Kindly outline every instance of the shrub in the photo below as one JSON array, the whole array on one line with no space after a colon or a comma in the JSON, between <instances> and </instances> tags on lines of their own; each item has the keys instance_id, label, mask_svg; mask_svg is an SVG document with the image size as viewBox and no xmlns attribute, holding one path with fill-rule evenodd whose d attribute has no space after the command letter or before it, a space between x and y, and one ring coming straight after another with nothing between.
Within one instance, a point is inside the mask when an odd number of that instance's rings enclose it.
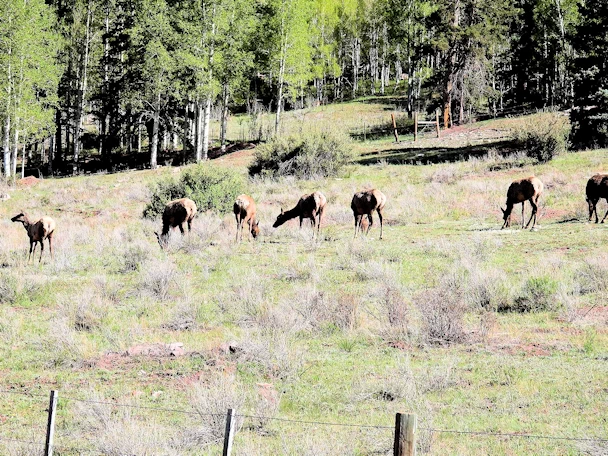
<instances>
[{"instance_id":1,"label":"shrub","mask_svg":"<svg viewBox=\"0 0 608 456\"><path fill-rule=\"evenodd\" d=\"M568 149L568 139L570 132L570 126L569 119L565 116L559 113L544 113L538 115L529 117L524 125L515 130L515 140L524 151L526 155L535 159L540 162L547 162Z\"/></svg>"},{"instance_id":2,"label":"shrub","mask_svg":"<svg viewBox=\"0 0 608 456\"><path fill-rule=\"evenodd\" d=\"M463 326L463 321L466 309L462 287L462 278L455 275L449 275L444 277L437 286L423 291L414 296L414 301L420 312L422 323L422 334L426 342L433 343L453 343L462 342L466 336Z\"/></svg>"},{"instance_id":3,"label":"shrub","mask_svg":"<svg viewBox=\"0 0 608 456\"><path fill-rule=\"evenodd\" d=\"M497 309L500 311L531 312L535 312L551 310L555 310L556 304L555 296L558 290L558 282L547 276L530 277L524 284L519 294L515 299L511 306L504 307Z\"/></svg>"},{"instance_id":4,"label":"shrub","mask_svg":"<svg viewBox=\"0 0 608 456\"><path fill-rule=\"evenodd\" d=\"M222 374L212 378L205 384L196 384L191 394L190 402L195 412L201 414L196 421L201 422L200 426L190 428L184 432L181 441L181 446L200 448L221 440L225 431L225 412L229 409L243 410L245 403L245 395L240 384L233 377ZM237 432L242 428L243 418L239 416L234 424Z\"/></svg>"},{"instance_id":5,"label":"shrub","mask_svg":"<svg viewBox=\"0 0 608 456\"><path fill-rule=\"evenodd\" d=\"M158 182L151 187L152 196L150 201L144 210L143 215L147 218L154 218L162 213L167 203L172 200L185 197L192 199L196 204L199 211L204 212L208 210L213 210L219 213L225 213L231 211L235 199L243 190L243 177L235 171L206 164L199 164L185 170L177 180L171 177Z\"/></svg>"},{"instance_id":6,"label":"shrub","mask_svg":"<svg viewBox=\"0 0 608 456\"><path fill-rule=\"evenodd\" d=\"M605 293L608 289L608 256L601 256L597 258L586 259L581 266L575 271L575 277L580 287L580 294L597 293Z\"/></svg>"},{"instance_id":7,"label":"shrub","mask_svg":"<svg viewBox=\"0 0 608 456\"><path fill-rule=\"evenodd\" d=\"M0 304L13 304L17 300L19 293L19 285L17 279L11 274L7 272L0 272Z\"/></svg>"},{"instance_id":8,"label":"shrub","mask_svg":"<svg viewBox=\"0 0 608 456\"><path fill-rule=\"evenodd\" d=\"M303 137L273 138L268 142L259 146L256 150L253 163L249 167L250 176L260 174L273 177L290 176L307 179L318 177L334 176L338 174L343 166L349 162L351 157L348 139L344 136L328 133L322 133Z\"/></svg>"}]
</instances>

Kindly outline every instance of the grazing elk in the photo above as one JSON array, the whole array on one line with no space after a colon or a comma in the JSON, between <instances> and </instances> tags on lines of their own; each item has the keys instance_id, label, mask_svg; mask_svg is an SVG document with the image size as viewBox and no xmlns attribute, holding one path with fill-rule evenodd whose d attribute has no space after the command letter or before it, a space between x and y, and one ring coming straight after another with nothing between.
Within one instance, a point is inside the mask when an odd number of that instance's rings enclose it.
<instances>
[{"instance_id":1,"label":"grazing elk","mask_svg":"<svg viewBox=\"0 0 608 456\"><path fill-rule=\"evenodd\" d=\"M608 203L608 174L596 174L589 179L586 188L586 197L589 207L589 221L591 221L593 213L595 212L595 223L598 223L597 204L603 197ZM608 210L600 222L603 223L608 215Z\"/></svg>"},{"instance_id":2,"label":"grazing elk","mask_svg":"<svg viewBox=\"0 0 608 456\"><path fill-rule=\"evenodd\" d=\"M252 197L245 194L241 194L236 199L233 207L233 211L235 215L237 225L236 242L239 242L239 239L242 240L243 223L247 223L249 227L249 231L254 238L256 238L260 231L259 222L256 218L256 205Z\"/></svg>"},{"instance_id":3,"label":"grazing elk","mask_svg":"<svg viewBox=\"0 0 608 456\"><path fill-rule=\"evenodd\" d=\"M351 203L351 207L355 220L355 229L354 238L361 229L362 220L364 215L367 215L368 220L367 235L373 224L373 220L372 215L373 211L377 211L380 222L380 239L382 239L383 231L383 220L382 211L386 203L386 196L381 191L375 189L359 192L354 195Z\"/></svg>"},{"instance_id":4,"label":"grazing elk","mask_svg":"<svg viewBox=\"0 0 608 456\"><path fill-rule=\"evenodd\" d=\"M190 198L181 198L167 203L163 212L162 219L163 224L162 233L159 235L157 231L155 234L162 249L164 249L167 245L167 240L170 228L178 227L183 235L185 234L184 225L186 222L190 233L192 221L197 212L196 204Z\"/></svg>"},{"instance_id":5,"label":"grazing elk","mask_svg":"<svg viewBox=\"0 0 608 456\"><path fill-rule=\"evenodd\" d=\"M535 175L527 178L522 179L512 182L507 193L506 209L502 209L504 222L502 228L509 227L511 223L511 215L514 204L522 203L522 229L528 227L534 217L534 222L532 228L534 228L537 220L538 200L544 188L543 184ZM524 211L525 201L530 201L532 208L532 214L524 228L525 217L524 219Z\"/></svg>"},{"instance_id":6,"label":"grazing elk","mask_svg":"<svg viewBox=\"0 0 608 456\"><path fill-rule=\"evenodd\" d=\"M284 212L283 209L273 225L275 229L287 221L299 216L300 228L301 228L304 217L310 219L313 229L313 237L315 225L317 226L317 237L320 232L321 220L327 201L325 196L321 192L317 191L316 192L302 196L295 207L292 209Z\"/></svg>"},{"instance_id":7,"label":"grazing elk","mask_svg":"<svg viewBox=\"0 0 608 456\"><path fill-rule=\"evenodd\" d=\"M56 225L54 220L50 217L44 216L33 224L25 212L21 212L10 220L13 222L21 222L26 230L30 241L30 248L28 258L28 263L29 263L33 250L35 252L36 243L40 243L41 248L39 262L41 262L44 245L43 241L48 238L51 259L53 259L52 239Z\"/></svg>"}]
</instances>

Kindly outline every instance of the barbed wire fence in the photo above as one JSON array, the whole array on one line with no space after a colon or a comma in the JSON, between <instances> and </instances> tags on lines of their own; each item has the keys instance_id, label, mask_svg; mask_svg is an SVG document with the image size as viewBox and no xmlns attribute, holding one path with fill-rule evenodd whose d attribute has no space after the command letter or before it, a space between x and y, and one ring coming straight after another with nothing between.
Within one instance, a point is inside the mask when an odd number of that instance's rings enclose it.
<instances>
[{"instance_id":1,"label":"barbed wire fence","mask_svg":"<svg viewBox=\"0 0 608 456\"><path fill-rule=\"evenodd\" d=\"M378 425L354 423L306 420L242 413L230 408L226 413L206 412L173 408L128 404L111 401L79 398L72 396L58 395L57 391L51 391L50 397L39 392L20 390L0 390L0 395L25 397L36 401L40 408L41 417L48 416L47 425L39 424L19 424L30 433L30 437L0 434L0 444L8 443L21 445L34 449L31 453L48 455L59 454L104 454L94 445L97 440L79 435L75 438L82 446L66 446L54 443L55 429L55 414L58 401L71 402L89 405L104 406L167 414L172 413L197 417L207 416L225 420L226 424L224 435L223 456L230 456L236 431L243 425L244 420L253 420L284 423L291 426L343 428L357 431L366 430L378 431L386 441L373 453L380 454L392 454L396 456L411 456L416 454L416 442L418 433L422 431L434 434L449 434L508 439L531 439L578 442L608 447L608 438L600 437L580 437L523 433L495 432L476 430L445 429L432 427L418 426L416 414L396 413L395 425ZM60 437L70 437L71 433L60 434ZM39 435L44 435L45 439L41 439ZM215 443L221 443L219 438ZM43 407L47 400L47 407Z\"/></svg>"}]
</instances>

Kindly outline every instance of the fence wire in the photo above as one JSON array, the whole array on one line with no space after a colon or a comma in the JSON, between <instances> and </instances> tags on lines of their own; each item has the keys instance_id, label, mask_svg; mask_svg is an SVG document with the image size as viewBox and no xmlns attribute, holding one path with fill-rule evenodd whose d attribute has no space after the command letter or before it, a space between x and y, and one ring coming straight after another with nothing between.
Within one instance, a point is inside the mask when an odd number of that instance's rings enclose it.
<instances>
[{"instance_id":1,"label":"fence wire","mask_svg":"<svg viewBox=\"0 0 608 456\"><path fill-rule=\"evenodd\" d=\"M417 429L437 434L454 434L509 438L543 439L548 440L582 442L603 444L608 442L608 438L592 437L578 437L549 435L525 433L516 433L447 429L421 427ZM265 422L281 422L313 426L319 426L353 428L372 430L394 430L394 426L322 421L292 419L279 417L237 413L236 416L243 419L258 420ZM226 413L203 412L190 410L129 404L109 401L95 400L59 395L59 400L126 408L139 409L155 412L172 413L178 413L190 416L202 416L225 417ZM26 390L0 390L0 394L18 395L23 397L48 399L48 395L41 394L37 392ZM0 442L9 442L41 446L45 445L42 443L23 439L0 436ZM95 450L63 446L54 446L59 450L67 452L71 451L80 452L95 452ZM67 437L71 433L65 433L60 435Z\"/></svg>"}]
</instances>

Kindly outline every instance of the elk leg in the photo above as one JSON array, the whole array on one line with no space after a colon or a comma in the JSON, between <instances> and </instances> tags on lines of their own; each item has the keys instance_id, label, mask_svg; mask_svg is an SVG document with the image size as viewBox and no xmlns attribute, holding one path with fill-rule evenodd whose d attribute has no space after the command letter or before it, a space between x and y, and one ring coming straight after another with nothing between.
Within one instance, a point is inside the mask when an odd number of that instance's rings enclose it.
<instances>
[{"instance_id":1,"label":"elk leg","mask_svg":"<svg viewBox=\"0 0 608 456\"><path fill-rule=\"evenodd\" d=\"M318 216L317 233L317 237L318 237L320 233L321 219L322 214L323 210L321 210L318 212Z\"/></svg>"},{"instance_id":2,"label":"elk leg","mask_svg":"<svg viewBox=\"0 0 608 456\"><path fill-rule=\"evenodd\" d=\"M383 233L383 218L381 210L377 210L377 212L379 217L380 223L380 239L382 239Z\"/></svg>"},{"instance_id":3,"label":"elk leg","mask_svg":"<svg viewBox=\"0 0 608 456\"><path fill-rule=\"evenodd\" d=\"M188 219L187 222L188 228L188 232L191 232L192 220L193 219Z\"/></svg>"},{"instance_id":4,"label":"elk leg","mask_svg":"<svg viewBox=\"0 0 608 456\"><path fill-rule=\"evenodd\" d=\"M368 234L371 229L371 228L373 224L373 219L371 211L367 216L368 220L368 226L366 231L366 235Z\"/></svg>"},{"instance_id":5,"label":"elk leg","mask_svg":"<svg viewBox=\"0 0 608 456\"><path fill-rule=\"evenodd\" d=\"M360 228L362 215L355 215L355 225L354 238L356 238L357 234L358 228Z\"/></svg>"},{"instance_id":6,"label":"elk leg","mask_svg":"<svg viewBox=\"0 0 608 456\"><path fill-rule=\"evenodd\" d=\"M41 263L42 256L44 249L44 243L42 239L40 242L40 248L41 246L40 252L39 263Z\"/></svg>"},{"instance_id":7,"label":"elk leg","mask_svg":"<svg viewBox=\"0 0 608 456\"><path fill-rule=\"evenodd\" d=\"M253 219L250 219L247 221L249 233L251 239L253 238L252 229L252 225Z\"/></svg>"},{"instance_id":8,"label":"elk leg","mask_svg":"<svg viewBox=\"0 0 608 456\"><path fill-rule=\"evenodd\" d=\"M239 219L238 214L235 214L236 224L236 235L235 242L238 242L239 236Z\"/></svg>"},{"instance_id":9,"label":"elk leg","mask_svg":"<svg viewBox=\"0 0 608 456\"><path fill-rule=\"evenodd\" d=\"M302 228L303 218L301 215L299 218L299 225L300 229Z\"/></svg>"},{"instance_id":10,"label":"elk leg","mask_svg":"<svg viewBox=\"0 0 608 456\"><path fill-rule=\"evenodd\" d=\"M51 259L54 260L54 256L52 244L52 236L49 236L48 238L50 254L51 255Z\"/></svg>"},{"instance_id":11,"label":"elk leg","mask_svg":"<svg viewBox=\"0 0 608 456\"><path fill-rule=\"evenodd\" d=\"M184 224L184 222L183 222L177 226L179 227L179 228L182 235L182 236L185 235Z\"/></svg>"},{"instance_id":12,"label":"elk leg","mask_svg":"<svg viewBox=\"0 0 608 456\"><path fill-rule=\"evenodd\" d=\"M604 221L608 215L608 209L606 213L604 216L601 221L601 223L604 223ZM597 206L596 208L596 219L597 217ZM597 221L596 222L597 224Z\"/></svg>"},{"instance_id":13,"label":"elk leg","mask_svg":"<svg viewBox=\"0 0 608 456\"><path fill-rule=\"evenodd\" d=\"M522 202L522 229L524 229L525 218L524 213L525 206L525 202L526 201ZM529 201L532 202L532 200ZM528 223L529 225L529 222ZM526 227L527 229L527 226Z\"/></svg>"},{"instance_id":14,"label":"elk leg","mask_svg":"<svg viewBox=\"0 0 608 456\"><path fill-rule=\"evenodd\" d=\"M591 199L587 199L589 211L589 217L588 222L591 222L594 211L595 211L596 215L596 222L597 224L599 220L598 219L596 207L597 201L595 201Z\"/></svg>"},{"instance_id":15,"label":"elk leg","mask_svg":"<svg viewBox=\"0 0 608 456\"><path fill-rule=\"evenodd\" d=\"M30 259L32 255L33 249L35 245L35 241L30 240L30 248L28 258L28 264L30 261Z\"/></svg>"},{"instance_id":16,"label":"elk leg","mask_svg":"<svg viewBox=\"0 0 608 456\"><path fill-rule=\"evenodd\" d=\"M532 207L532 214L528 222L525 227L526 229L531 224L529 223L533 220L531 219L534 218L534 222L532 226L532 228L534 228L536 223L537 205L532 199L530 199L530 203Z\"/></svg>"}]
</instances>

